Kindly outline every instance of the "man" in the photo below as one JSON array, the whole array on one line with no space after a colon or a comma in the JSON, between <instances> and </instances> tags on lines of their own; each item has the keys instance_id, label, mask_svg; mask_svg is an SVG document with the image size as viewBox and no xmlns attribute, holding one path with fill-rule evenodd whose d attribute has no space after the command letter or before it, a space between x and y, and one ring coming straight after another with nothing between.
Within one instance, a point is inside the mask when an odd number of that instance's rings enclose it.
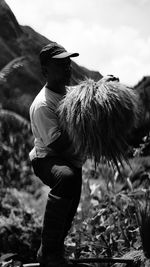
<instances>
[{"instance_id":1,"label":"man","mask_svg":"<svg viewBox=\"0 0 150 267\"><path fill-rule=\"evenodd\" d=\"M80 155L76 155L73 146L66 133L60 128L57 110L60 101L66 93L67 87L69 83L71 75L71 57L77 57L79 53L68 53L65 48L56 43L50 43L41 50L40 57L40 61L43 74L46 79L46 84L35 98L30 108L30 115L32 131L34 136L34 147L30 153L30 157L35 174L47 185L50 187L44 216L42 233L41 238L41 245L38 252L37 257L38 260L42 265L50 267L56 267L73 266L64 257L64 240L70 228L79 203L81 191L82 179L82 159Z\"/></svg>"},{"instance_id":2,"label":"man","mask_svg":"<svg viewBox=\"0 0 150 267\"><path fill-rule=\"evenodd\" d=\"M63 267L72 266L72 264L64 258L64 240L70 228L79 203L82 183L82 156L75 153L74 148L66 133L60 127L57 109L60 101L67 92L71 74L71 57L77 57L79 53L68 53L65 48L56 43L50 43L41 50L40 57L40 61L43 74L46 79L46 84L35 98L30 108L30 115L32 131L34 136L34 147L30 153L30 157L35 174L47 185L50 187L44 217L41 239L41 245L38 252L37 259L43 266L50 267ZM109 80L119 80L112 75L103 78Z\"/></svg>"}]
</instances>

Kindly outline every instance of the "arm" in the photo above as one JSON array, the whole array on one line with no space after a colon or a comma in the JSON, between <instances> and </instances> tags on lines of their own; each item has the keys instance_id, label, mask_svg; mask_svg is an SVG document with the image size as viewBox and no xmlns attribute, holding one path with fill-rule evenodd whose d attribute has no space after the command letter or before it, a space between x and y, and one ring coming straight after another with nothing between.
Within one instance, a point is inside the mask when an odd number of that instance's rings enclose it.
<instances>
[{"instance_id":1,"label":"arm","mask_svg":"<svg viewBox=\"0 0 150 267\"><path fill-rule=\"evenodd\" d=\"M42 140L45 145L46 146L52 149L63 156L67 155L65 156L67 157L72 156L75 152L74 147L73 149L72 143L69 139L69 138L66 132L61 130L59 126L58 118L55 112L47 107L44 106L44 107L39 108L37 112L36 113L36 125L40 134Z\"/></svg>"}]
</instances>

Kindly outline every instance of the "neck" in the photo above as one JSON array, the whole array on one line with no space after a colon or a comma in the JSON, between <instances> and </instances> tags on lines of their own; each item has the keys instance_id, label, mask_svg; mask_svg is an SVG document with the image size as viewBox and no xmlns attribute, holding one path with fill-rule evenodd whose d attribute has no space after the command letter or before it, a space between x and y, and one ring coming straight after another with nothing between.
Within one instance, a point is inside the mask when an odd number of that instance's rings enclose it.
<instances>
[{"instance_id":1,"label":"neck","mask_svg":"<svg viewBox=\"0 0 150 267\"><path fill-rule=\"evenodd\" d=\"M54 85L47 83L46 86L48 89L58 94L64 95L65 93L66 95L66 89L65 85L62 85L58 84L60 85L56 84L58 85L54 84L56 85L52 84Z\"/></svg>"}]
</instances>

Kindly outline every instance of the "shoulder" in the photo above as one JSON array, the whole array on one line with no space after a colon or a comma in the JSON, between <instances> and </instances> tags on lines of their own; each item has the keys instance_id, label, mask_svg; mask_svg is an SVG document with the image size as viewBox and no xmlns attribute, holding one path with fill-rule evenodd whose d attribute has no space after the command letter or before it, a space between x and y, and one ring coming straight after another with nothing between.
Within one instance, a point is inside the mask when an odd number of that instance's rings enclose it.
<instances>
[{"instance_id":1,"label":"shoulder","mask_svg":"<svg viewBox=\"0 0 150 267\"><path fill-rule=\"evenodd\" d=\"M48 116L46 117L52 116L50 115L54 113L54 110L49 106L44 103L42 104L37 106L36 110L36 114L37 116L41 115Z\"/></svg>"},{"instance_id":2,"label":"shoulder","mask_svg":"<svg viewBox=\"0 0 150 267\"><path fill-rule=\"evenodd\" d=\"M30 111L31 113L36 111L40 108L47 105L46 102L45 92L45 88L44 86L36 96L33 101L30 107Z\"/></svg>"},{"instance_id":3,"label":"shoulder","mask_svg":"<svg viewBox=\"0 0 150 267\"><path fill-rule=\"evenodd\" d=\"M47 127L52 124L53 121L57 121L58 120L57 117L56 113L47 106L43 105L42 105L38 107L37 106L36 110L33 111L31 116L33 121L38 125L43 125L41 126L42 128L44 124L44 128L45 126Z\"/></svg>"}]
</instances>

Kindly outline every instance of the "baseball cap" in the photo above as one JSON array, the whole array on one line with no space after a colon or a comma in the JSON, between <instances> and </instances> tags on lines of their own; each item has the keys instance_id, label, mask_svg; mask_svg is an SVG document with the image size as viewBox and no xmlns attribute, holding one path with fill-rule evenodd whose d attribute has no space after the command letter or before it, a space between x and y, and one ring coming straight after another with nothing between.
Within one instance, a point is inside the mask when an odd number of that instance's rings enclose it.
<instances>
[{"instance_id":1,"label":"baseball cap","mask_svg":"<svg viewBox=\"0 0 150 267\"><path fill-rule=\"evenodd\" d=\"M60 59L68 57L75 57L79 56L79 53L69 53L64 47L60 45L55 42L53 42L43 47L40 53L40 57L41 63L45 63L50 59Z\"/></svg>"}]
</instances>

